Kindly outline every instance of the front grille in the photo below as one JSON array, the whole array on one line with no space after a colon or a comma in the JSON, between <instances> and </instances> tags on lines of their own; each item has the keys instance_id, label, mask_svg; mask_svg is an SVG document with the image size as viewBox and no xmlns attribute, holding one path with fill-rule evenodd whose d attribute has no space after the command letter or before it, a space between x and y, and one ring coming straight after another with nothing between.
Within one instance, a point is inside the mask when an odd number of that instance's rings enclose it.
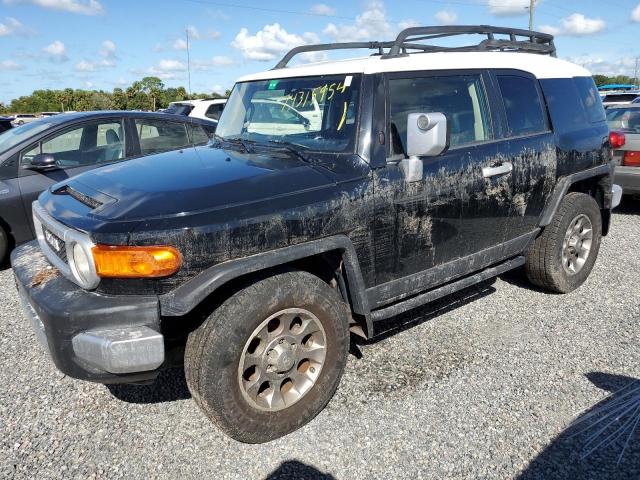
<instances>
[{"instance_id":1,"label":"front grille","mask_svg":"<svg viewBox=\"0 0 640 480\"><path fill-rule=\"evenodd\" d=\"M43 225L42 227L44 238L47 244L56 256L66 263L67 261L67 254L65 241L63 240L53 233Z\"/></svg>"}]
</instances>

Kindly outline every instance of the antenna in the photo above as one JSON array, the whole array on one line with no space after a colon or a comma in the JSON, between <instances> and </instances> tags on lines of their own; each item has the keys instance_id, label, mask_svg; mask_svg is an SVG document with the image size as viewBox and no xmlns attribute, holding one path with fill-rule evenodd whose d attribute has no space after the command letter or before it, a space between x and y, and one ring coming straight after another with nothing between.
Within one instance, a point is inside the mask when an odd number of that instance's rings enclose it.
<instances>
[{"instance_id":1,"label":"antenna","mask_svg":"<svg viewBox=\"0 0 640 480\"><path fill-rule=\"evenodd\" d=\"M188 26L185 30L186 32L187 54L188 79L188 87L189 95L191 96L191 80L190 59L190 50L189 35L189 31Z\"/></svg>"}]
</instances>

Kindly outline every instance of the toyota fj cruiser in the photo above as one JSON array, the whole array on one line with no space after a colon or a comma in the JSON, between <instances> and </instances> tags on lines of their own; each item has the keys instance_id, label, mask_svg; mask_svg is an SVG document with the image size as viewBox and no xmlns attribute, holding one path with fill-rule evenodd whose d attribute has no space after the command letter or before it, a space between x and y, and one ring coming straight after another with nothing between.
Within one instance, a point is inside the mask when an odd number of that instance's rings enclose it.
<instances>
[{"instance_id":1,"label":"toyota fj cruiser","mask_svg":"<svg viewBox=\"0 0 640 480\"><path fill-rule=\"evenodd\" d=\"M610 141L602 103L588 70L556 58L552 35L486 26L408 28L394 41L303 46L290 51L275 69L241 78L234 87L211 145L143 158L87 172L49 188L32 206L38 240L14 250L12 262L24 310L58 368L69 376L102 383L149 382L165 367L183 363L190 392L208 417L231 437L246 442L264 442L286 434L309 422L329 401L337 388L347 359L350 333L372 338L380 321L522 265L531 283L553 292L569 292L580 286L591 272L621 190L613 186ZM292 57L307 52L355 48L375 50L364 58L287 67ZM436 46L429 40L462 34L482 34L481 43L457 48ZM317 104L321 118L314 122L298 112L314 111Z\"/></svg>"}]
</instances>

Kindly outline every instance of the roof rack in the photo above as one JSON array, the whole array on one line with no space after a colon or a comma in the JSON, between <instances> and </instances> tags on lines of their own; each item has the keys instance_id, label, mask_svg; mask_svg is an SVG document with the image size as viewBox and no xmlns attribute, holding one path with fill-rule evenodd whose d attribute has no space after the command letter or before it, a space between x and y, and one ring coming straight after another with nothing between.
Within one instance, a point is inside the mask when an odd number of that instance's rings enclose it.
<instances>
[{"instance_id":1,"label":"roof rack","mask_svg":"<svg viewBox=\"0 0 640 480\"><path fill-rule=\"evenodd\" d=\"M379 42L354 42L307 45L292 48L273 69L285 68L294 56L303 53L321 51L353 49L363 49L378 50L371 55L378 55L385 59L403 56L411 53L446 52L497 51L520 52L542 54L556 57L556 50L552 35L528 30L517 29L484 25L466 25L462 26L432 26L407 28L399 33L395 41ZM451 47L420 43L426 41L441 38L472 34L483 35L485 39L476 44L456 47ZM509 38L496 38L495 35L505 35Z\"/></svg>"}]
</instances>

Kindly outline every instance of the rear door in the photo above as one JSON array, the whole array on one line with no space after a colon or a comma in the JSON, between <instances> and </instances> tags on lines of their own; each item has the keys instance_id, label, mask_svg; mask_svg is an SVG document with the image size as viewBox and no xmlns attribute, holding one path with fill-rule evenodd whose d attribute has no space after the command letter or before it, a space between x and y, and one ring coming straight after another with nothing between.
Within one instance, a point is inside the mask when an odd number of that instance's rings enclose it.
<instances>
[{"instance_id":1,"label":"rear door","mask_svg":"<svg viewBox=\"0 0 640 480\"><path fill-rule=\"evenodd\" d=\"M509 212L505 227L504 242L516 239L533 231L536 227L547 200L555 184L557 160L555 141L540 87L536 78L528 73L514 70L499 70L492 73L497 95L497 104L501 107L498 112L503 122L503 138L499 143L499 155L512 167L512 171L504 176L505 186L505 201L508 205Z\"/></svg>"},{"instance_id":2,"label":"rear door","mask_svg":"<svg viewBox=\"0 0 640 480\"><path fill-rule=\"evenodd\" d=\"M99 166L123 160L125 156L125 139L123 123L121 118L110 118L102 120L97 120L76 124L54 134L24 149L20 154L20 174L19 181L24 207L27 212L31 212L31 203L36 200L40 193L54 184ZM39 153L52 154L56 160L57 168L53 170L43 171L37 171L30 169L32 159Z\"/></svg>"}]
</instances>

